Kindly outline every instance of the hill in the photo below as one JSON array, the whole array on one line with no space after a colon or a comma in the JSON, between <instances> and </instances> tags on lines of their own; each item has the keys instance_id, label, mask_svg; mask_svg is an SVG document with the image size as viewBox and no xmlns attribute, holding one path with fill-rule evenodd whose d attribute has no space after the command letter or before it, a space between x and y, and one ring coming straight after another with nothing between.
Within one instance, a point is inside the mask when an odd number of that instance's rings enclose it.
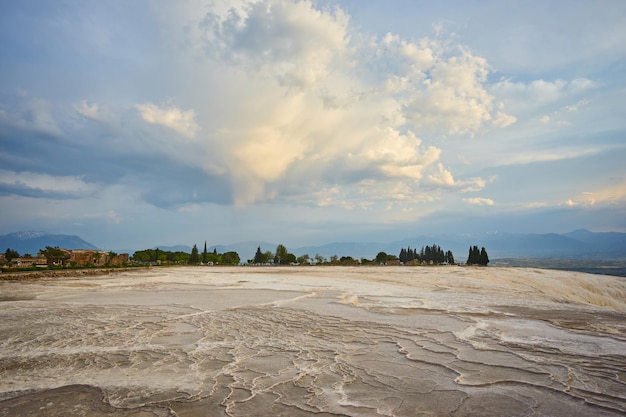
<instances>
[{"instance_id":1,"label":"hill","mask_svg":"<svg viewBox=\"0 0 626 417\"><path fill-rule=\"evenodd\" d=\"M312 257L318 254L326 258L333 256L350 256L356 259L362 258L373 259L381 251L398 256L401 249L409 247L419 249L423 246L437 244L443 249L452 251L457 262L463 262L467 259L468 249L471 245L485 246L491 259L506 258L559 259L606 260L626 260L626 233L610 232L596 232L580 229L568 233L560 234L551 233L543 234L519 234L498 232L477 234L459 234L423 235L391 242L336 242L315 246L292 247L287 246L288 250L298 256L306 253ZM52 234L40 232L16 232L0 237L0 251L4 252L8 247L22 254L29 253L34 255L46 246L57 246L69 249L97 249L96 246L74 235ZM211 252L215 249L220 253L234 251L238 253L243 261L253 258L259 245L262 251L275 251L277 243L262 241L248 241L225 245L212 245L206 248ZM161 250L191 252L191 247L186 245L170 246L158 246ZM202 251L203 247L199 242L197 250ZM135 251L123 251L131 254Z\"/></svg>"},{"instance_id":2,"label":"hill","mask_svg":"<svg viewBox=\"0 0 626 417\"><path fill-rule=\"evenodd\" d=\"M437 244L443 249L452 251L457 262L466 262L469 247L474 245L485 246L491 259L502 258L565 259L606 260L626 260L626 233L611 232L607 233L596 233L581 229L569 233L561 234L552 233L542 234L518 234L501 232L474 234L459 234L423 235L391 242L335 242L319 245L296 247L287 245L288 250L298 256L306 254L312 257L318 254L326 258L333 256L350 256L356 259L362 258L373 259L381 251L398 256L401 249L409 247L419 249L423 246ZM236 251L244 261L253 257L256 250L260 245L262 251L275 251L277 244L263 241L250 241L226 245L213 245L207 248L211 252L215 247L219 253L230 251ZM199 244L199 252L203 249Z\"/></svg>"},{"instance_id":3,"label":"hill","mask_svg":"<svg viewBox=\"0 0 626 417\"><path fill-rule=\"evenodd\" d=\"M609 232L605 233L596 233L581 229L565 234L548 233L544 234L518 234L498 232L494 233L447 235L423 235L397 241L385 243L377 242L338 242L317 246L310 246L294 249L293 252L298 255L306 253L312 256L317 253L327 258L331 255L373 258L380 251L396 255L404 248L408 246L419 249L423 246L435 243L445 250L451 250L458 262L465 262L469 247L473 245L485 246L491 258L552 258L602 260L626 260L626 233Z\"/></svg>"},{"instance_id":4,"label":"hill","mask_svg":"<svg viewBox=\"0 0 626 417\"><path fill-rule=\"evenodd\" d=\"M75 235L55 234L51 234L43 232L37 232L29 231L27 232L16 232L0 236L0 251L3 253L9 248L16 251L21 255L27 254L36 255L39 250L43 249L47 246L69 249L87 249L98 250L96 246L86 241Z\"/></svg>"}]
</instances>

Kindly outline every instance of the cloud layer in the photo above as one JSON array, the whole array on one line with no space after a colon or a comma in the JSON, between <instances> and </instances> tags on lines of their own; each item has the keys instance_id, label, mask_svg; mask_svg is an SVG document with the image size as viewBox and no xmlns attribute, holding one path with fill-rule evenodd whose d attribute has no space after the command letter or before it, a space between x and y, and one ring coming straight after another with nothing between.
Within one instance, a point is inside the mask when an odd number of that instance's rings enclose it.
<instances>
[{"instance_id":1,"label":"cloud layer","mask_svg":"<svg viewBox=\"0 0 626 417\"><path fill-rule=\"evenodd\" d=\"M367 22L359 12L381 7L375 3L337 5L328 1L250 0L204 2L199 0L181 5L158 1L111 7L98 4L7 8L1 31L7 56L0 82L0 198L20 200L61 201L77 213L103 196L118 193L133 197L94 211L123 225L125 213L134 213L130 206L188 214L210 209L213 205L242 212L250 207L297 208L303 212L357 218L364 223L415 221L451 206L474 210L553 207L571 200L569 207L582 207L580 195L593 191L591 182L583 188L562 187L549 202L540 180L523 199L506 193L514 187L514 168L537 163L550 164L587 158L595 164L608 153L623 152L619 138L625 126L614 110L624 99L624 79L602 78L595 72L565 70L558 74L528 71L510 72L516 60L507 55L522 44L513 39L515 16L508 32L496 23L513 49L490 57L483 38L465 39L448 28L461 27L437 20L411 34L397 14L387 25L398 30L380 30L385 21ZM617 183L624 175L605 163L597 172ZM611 64L624 58L623 47L610 42ZM507 73L498 72L491 62L506 62ZM429 8L407 11L416 17L428 15ZM605 190L617 190L613 181L595 185ZM550 68L574 58L556 57ZM500 8L492 5L486 12L499 13ZM535 178L540 169L523 173ZM455 11L435 11L454 17ZM549 64L537 62L536 71Z\"/></svg>"},{"instance_id":2,"label":"cloud layer","mask_svg":"<svg viewBox=\"0 0 626 417\"><path fill-rule=\"evenodd\" d=\"M235 204L246 204L329 187L360 195L365 201L362 184L387 184L390 189L400 182L414 194L418 194L424 179L440 177L438 140L447 135L472 135L481 130L507 126L515 121L485 88L489 68L485 59L475 56L464 46L429 38L410 41L389 33L380 37L355 32L347 16L339 9L317 10L312 2L258 1L221 11L213 10L186 24L194 29L188 42L195 46L208 73L228 72L231 77L214 92L226 98L222 111L230 116L226 121L197 111L198 119L204 122L206 135L200 138L200 147L216 148L220 157L208 159L204 167L209 172L223 172L232 184ZM430 185L439 185L441 180L433 180ZM386 198L395 199L392 192Z\"/></svg>"}]
</instances>

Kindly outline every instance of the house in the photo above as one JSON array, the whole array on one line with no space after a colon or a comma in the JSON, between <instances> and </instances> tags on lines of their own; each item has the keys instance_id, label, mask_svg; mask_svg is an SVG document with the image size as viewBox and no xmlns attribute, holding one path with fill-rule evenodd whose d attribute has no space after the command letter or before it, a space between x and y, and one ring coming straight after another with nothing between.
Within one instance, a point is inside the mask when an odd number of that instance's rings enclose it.
<instances>
[{"instance_id":1,"label":"house","mask_svg":"<svg viewBox=\"0 0 626 417\"><path fill-rule=\"evenodd\" d=\"M125 253L119 255L99 250L84 250L82 249L70 250L55 248L59 253L56 257L47 259L45 255L45 251L40 252L39 256L35 257L21 257L15 258L11 261L10 266L21 268L35 266L40 267L44 267L48 265L55 266L70 266L74 267L95 266L104 266L109 265L120 266L129 263L129 254Z\"/></svg>"},{"instance_id":2,"label":"house","mask_svg":"<svg viewBox=\"0 0 626 417\"><path fill-rule=\"evenodd\" d=\"M66 262L73 266L102 266L107 264L108 260L108 253L104 251L96 250L71 250L69 259Z\"/></svg>"},{"instance_id":3,"label":"house","mask_svg":"<svg viewBox=\"0 0 626 417\"><path fill-rule=\"evenodd\" d=\"M112 257L110 257L109 262L110 265L120 266L121 265L128 264L129 262L129 254L127 253L122 253L124 254L119 254Z\"/></svg>"},{"instance_id":4,"label":"house","mask_svg":"<svg viewBox=\"0 0 626 417\"><path fill-rule=\"evenodd\" d=\"M37 257L20 257L12 259L11 263L16 267L21 268L34 267L32 266L39 267L47 267L47 258L40 256Z\"/></svg>"}]
</instances>

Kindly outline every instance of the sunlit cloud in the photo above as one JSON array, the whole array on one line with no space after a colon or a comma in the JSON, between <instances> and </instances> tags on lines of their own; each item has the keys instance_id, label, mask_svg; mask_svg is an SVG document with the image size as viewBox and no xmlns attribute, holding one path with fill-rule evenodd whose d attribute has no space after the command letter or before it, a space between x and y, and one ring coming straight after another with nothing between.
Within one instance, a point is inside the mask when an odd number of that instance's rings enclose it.
<instances>
[{"instance_id":1,"label":"sunlit cloud","mask_svg":"<svg viewBox=\"0 0 626 417\"><path fill-rule=\"evenodd\" d=\"M626 55L621 21L579 1L564 14L564 5L545 8L531 34L519 25L531 16L524 6L514 2L512 14L491 3L457 7L436 3L393 10L371 0L357 6L343 2L303 0L257 0L170 2L141 0L112 7L98 3L32 8L13 2L0 18L8 31L19 21L21 37L5 37L5 61L0 79L0 197L11 218L59 219L133 227L142 223L134 206L174 220L192 218L206 225L206 211L214 210L225 218L265 209L254 222L255 230L279 220L297 229L297 221L276 213L306 211L313 229L337 217L350 224L401 223L467 210L477 213L510 211L540 213L574 207L581 212L611 208L615 214L624 207L625 193L613 183L623 183L624 119L618 111L625 99L622 74L615 70ZM582 21L603 31L586 31L576 38ZM566 48L538 44L538 39L550 39ZM80 213L98 213L99 217L81 220ZM234 219L233 225L247 230L252 226ZM29 202L51 207L27 210ZM459 21L459 16L478 16L485 19L469 20ZM58 202L54 213L49 202Z\"/></svg>"},{"instance_id":2,"label":"sunlit cloud","mask_svg":"<svg viewBox=\"0 0 626 417\"><path fill-rule=\"evenodd\" d=\"M529 202L531 203L522 204L521 208L533 209L537 209L547 207L551 206L550 205L550 204L546 202Z\"/></svg>"},{"instance_id":3,"label":"sunlit cloud","mask_svg":"<svg viewBox=\"0 0 626 417\"><path fill-rule=\"evenodd\" d=\"M195 122L196 114L193 109L185 111L173 106L160 107L152 103L140 104L135 106L139 112L143 120L149 123L164 126L175 131L188 138L193 138L200 129L199 125Z\"/></svg>"},{"instance_id":4,"label":"sunlit cloud","mask_svg":"<svg viewBox=\"0 0 626 417\"><path fill-rule=\"evenodd\" d=\"M87 213L84 213L77 217L77 219L82 221L87 220L92 220L101 221L111 225L115 225L120 224L122 220L120 215L117 211L113 210L109 210L107 211L99 211Z\"/></svg>"},{"instance_id":5,"label":"sunlit cloud","mask_svg":"<svg viewBox=\"0 0 626 417\"><path fill-rule=\"evenodd\" d=\"M97 103L93 103L89 104L86 100L82 100L79 105L75 105L74 107L77 112L87 118L92 119L96 119L96 120L100 118L100 111L99 107Z\"/></svg>"},{"instance_id":6,"label":"sunlit cloud","mask_svg":"<svg viewBox=\"0 0 626 417\"><path fill-rule=\"evenodd\" d=\"M98 188L97 184L85 182L82 178L73 176L54 176L46 174L27 172L16 172L0 170L0 193L22 195L33 197L46 197L57 196L60 198L77 198L95 192Z\"/></svg>"},{"instance_id":7,"label":"sunlit cloud","mask_svg":"<svg viewBox=\"0 0 626 417\"><path fill-rule=\"evenodd\" d=\"M493 200L488 198L483 198L478 197L474 198L465 198L462 200L469 204L473 205L484 206L492 206L495 204Z\"/></svg>"}]
</instances>

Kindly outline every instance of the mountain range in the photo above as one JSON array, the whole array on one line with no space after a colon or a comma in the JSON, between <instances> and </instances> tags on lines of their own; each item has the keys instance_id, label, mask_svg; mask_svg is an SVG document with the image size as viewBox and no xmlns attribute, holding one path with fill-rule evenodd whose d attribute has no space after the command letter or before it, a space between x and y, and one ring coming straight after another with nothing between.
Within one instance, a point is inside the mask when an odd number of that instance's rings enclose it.
<instances>
[{"instance_id":1,"label":"mountain range","mask_svg":"<svg viewBox=\"0 0 626 417\"><path fill-rule=\"evenodd\" d=\"M564 234L518 234L498 232L492 233L448 235L426 235L390 242L337 242L316 246L309 246L294 248L286 248L297 256L307 254L312 257L317 254L327 258L333 255L372 259L381 251L391 254L398 255L401 249L409 247L419 249L423 246L437 244L445 251L452 250L457 262L466 262L469 247L475 245L486 248L490 258L549 258L607 260L626 260L626 233L612 232L592 232L582 229ZM233 250L238 253L244 261L253 257L258 246L263 251L275 251L277 244L266 242L241 242L236 244L211 246L207 249L211 252L214 248L221 253ZM197 246L201 252L203 247Z\"/></svg>"},{"instance_id":2,"label":"mountain range","mask_svg":"<svg viewBox=\"0 0 626 417\"><path fill-rule=\"evenodd\" d=\"M333 256L350 256L356 259L363 258L372 259L381 251L391 254L398 255L401 249L409 247L419 250L422 246L437 244L445 251L452 250L457 262L465 262L469 247L475 245L486 248L491 259L502 258L549 258L605 260L626 260L626 233L612 232L592 232L582 229L562 234L517 234L498 232L494 233L422 236L390 242L337 242L316 246L309 246L296 248L286 247L297 256L307 254L312 257L318 254L326 258ZM96 246L74 235L51 234L40 232L18 232L0 236L0 251L4 252L8 247L22 254L29 253L35 255L39 250L49 246L70 249L97 249ZM209 252L215 249L220 253L234 251L238 253L243 261L253 258L258 246L263 251L275 251L277 243L258 241L250 241L226 245L208 246ZM158 247L163 250L191 252L191 247L183 245ZM198 246L199 251L203 251L203 246Z\"/></svg>"},{"instance_id":3,"label":"mountain range","mask_svg":"<svg viewBox=\"0 0 626 417\"><path fill-rule=\"evenodd\" d=\"M30 254L34 256L41 250L46 248L46 246L57 247L68 249L90 249L94 250L99 249L94 245L86 241L75 235L53 234L43 232L23 231L0 236L0 249L3 254L9 248L16 251L21 255Z\"/></svg>"}]
</instances>

